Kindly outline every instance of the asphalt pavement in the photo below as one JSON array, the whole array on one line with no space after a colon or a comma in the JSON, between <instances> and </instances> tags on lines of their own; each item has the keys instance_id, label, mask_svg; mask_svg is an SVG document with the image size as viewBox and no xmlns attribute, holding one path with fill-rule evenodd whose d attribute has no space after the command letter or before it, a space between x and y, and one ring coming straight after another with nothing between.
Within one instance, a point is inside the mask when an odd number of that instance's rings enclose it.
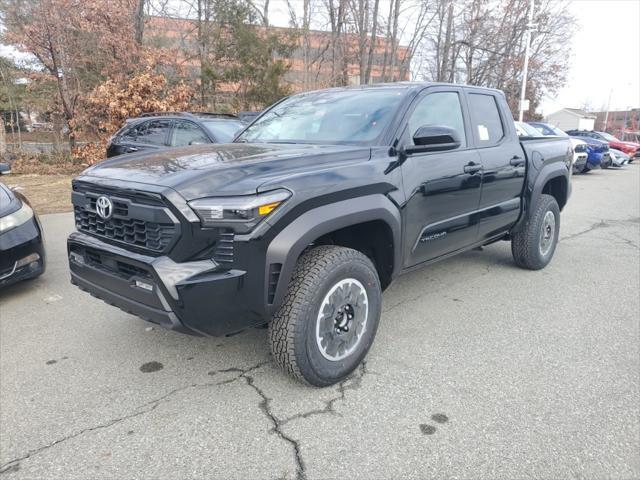
<instances>
[{"instance_id":1,"label":"asphalt pavement","mask_svg":"<svg viewBox=\"0 0 640 480\"><path fill-rule=\"evenodd\" d=\"M6 479L158 479L197 478L219 479L326 478L593 479L640 479L640 164L617 170L596 171L573 178L573 194L561 219L561 240L551 265L539 272L522 271L513 265L508 242L501 242L400 277L384 295L379 333L363 367L341 385L324 389L309 388L283 375L270 361L265 330L251 330L229 338L198 338L163 330L109 306L70 285L64 240L74 227L71 213L42 216L50 262L44 277L0 291L0 470Z\"/></svg>"}]
</instances>

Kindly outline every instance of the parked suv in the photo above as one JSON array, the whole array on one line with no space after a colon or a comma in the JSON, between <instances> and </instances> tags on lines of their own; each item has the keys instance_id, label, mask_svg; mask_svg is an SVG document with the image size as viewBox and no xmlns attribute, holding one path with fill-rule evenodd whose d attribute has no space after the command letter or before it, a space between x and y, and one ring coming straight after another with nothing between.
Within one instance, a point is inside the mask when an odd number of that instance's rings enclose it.
<instances>
[{"instance_id":1,"label":"parked suv","mask_svg":"<svg viewBox=\"0 0 640 480\"><path fill-rule=\"evenodd\" d=\"M170 112L146 114L140 117L128 120L125 126L114 135L108 143L106 156L111 157L127 153L131 153L143 150L156 150L169 147L216 143L225 143L231 141L237 132L246 125L241 119L232 115L196 112L192 113L185 112L177 113Z\"/></svg>"},{"instance_id":2,"label":"parked suv","mask_svg":"<svg viewBox=\"0 0 640 480\"><path fill-rule=\"evenodd\" d=\"M270 108L228 144L175 149L169 152L133 154L105 161L90 168L74 180L72 198L77 229L67 240L72 283L113 305L168 328L205 335L225 335L268 323L270 344L274 360L288 373L313 385L326 386L341 381L361 363L374 339L382 309L382 292L398 275L473 248L502 240L509 241L516 265L528 269L538 270L550 263L559 237L560 213L570 194L572 147L568 138L539 136L519 139L504 94L497 90L448 84L402 83L323 90L288 97Z\"/></svg>"}]
</instances>

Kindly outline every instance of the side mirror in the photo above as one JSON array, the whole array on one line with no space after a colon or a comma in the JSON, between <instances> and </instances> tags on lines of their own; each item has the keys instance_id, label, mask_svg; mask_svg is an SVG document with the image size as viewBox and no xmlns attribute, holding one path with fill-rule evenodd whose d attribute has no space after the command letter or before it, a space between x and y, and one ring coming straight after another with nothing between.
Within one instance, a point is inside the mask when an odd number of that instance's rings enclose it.
<instances>
[{"instance_id":1,"label":"side mirror","mask_svg":"<svg viewBox=\"0 0 640 480\"><path fill-rule=\"evenodd\" d=\"M5 175L10 173L11 171L11 166L5 163L0 163L0 175Z\"/></svg>"},{"instance_id":2,"label":"side mirror","mask_svg":"<svg viewBox=\"0 0 640 480\"><path fill-rule=\"evenodd\" d=\"M406 154L421 153L427 152L452 150L460 147L462 143L458 132L453 128L445 126L421 126L415 133L413 137L414 145L405 147Z\"/></svg>"}]
</instances>

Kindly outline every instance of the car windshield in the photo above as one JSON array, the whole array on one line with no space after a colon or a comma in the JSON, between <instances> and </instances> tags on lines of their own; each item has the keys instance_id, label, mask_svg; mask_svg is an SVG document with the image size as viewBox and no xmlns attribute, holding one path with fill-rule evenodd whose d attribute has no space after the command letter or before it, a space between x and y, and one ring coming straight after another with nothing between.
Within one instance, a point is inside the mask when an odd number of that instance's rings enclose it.
<instances>
[{"instance_id":1,"label":"car windshield","mask_svg":"<svg viewBox=\"0 0 640 480\"><path fill-rule=\"evenodd\" d=\"M569 135L562 130L555 126L550 124L548 124L548 127L553 131L554 135L564 137L568 137Z\"/></svg>"},{"instance_id":2,"label":"car windshield","mask_svg":"<svg viewBox=\"0 0 640 480\"><path fill-rule=\"evenodd\" d=\"M513 123L515 123L517 134L520 136L539 137L543 135L539 130L532 126L526 123L517 121Z\"/></svg>"},{"instance_id":3,"label":"car windshield","mask_svg":"<svg viewBox=\"0 0 640 480\"><path fill-rule=\"evenodd\" d=\"M372 145L389 124L403 97L405 88L381 88L380 89L324 91L302 94L291 97L278 104L265 113L240 135L235 141L255 143L302 143Z\"/></svg>"},{"instance_id":4,"label":"car windshield","mask_svg":"<svg viewBox=\"0 0 640 480\"><path fill-rule=\"evenodd\" d=\"M616 142L620 141L617 138L612 135L605 132L598 132L602 137L608 141L612 141Z\"/></svg>"},{"instance_id":5,"label":"car windshield","mask_svg":"<svg viewBox=\"0 0 640 480\"><path fill-rule=\"evenodd\" d=\"M210 131L218 142L223 143L230 142L235 137L236 133L242 129L245 125L241 120L223 119L202 120L203 125Z\"/></svg>"}]
</instances>

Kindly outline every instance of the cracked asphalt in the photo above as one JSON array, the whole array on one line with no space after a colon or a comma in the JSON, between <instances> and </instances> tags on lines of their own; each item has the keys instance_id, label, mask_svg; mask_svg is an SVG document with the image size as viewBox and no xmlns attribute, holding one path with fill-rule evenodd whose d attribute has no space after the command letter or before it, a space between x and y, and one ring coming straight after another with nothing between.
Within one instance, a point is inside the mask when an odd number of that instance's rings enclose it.
<instances>
[{"instance_id":1,"label":"cracked asphalt","mask_svg":"<svg viewBox=\"0 0 640 480\"><path fill-rule=\"evenodd\" d=\"M596 171L573 179L573 196L562 215L561 240L551 265L539 272L520 271L513 264L508 243L495 244L403 276L384 294L382 319L377 337L364 365L339 386L323 389L308 388L286 377L270 363L265 330L253 330L228 338L196 338L162 330L109 306L69 285L64 239L73 227L71 214L43 215L50 267L42 278L0 291L0 473L6 479L119 479L209 478L214 479L439 478L640 479L640 165L633 164L622 170Z\"/></svg>"}]
</instances>

